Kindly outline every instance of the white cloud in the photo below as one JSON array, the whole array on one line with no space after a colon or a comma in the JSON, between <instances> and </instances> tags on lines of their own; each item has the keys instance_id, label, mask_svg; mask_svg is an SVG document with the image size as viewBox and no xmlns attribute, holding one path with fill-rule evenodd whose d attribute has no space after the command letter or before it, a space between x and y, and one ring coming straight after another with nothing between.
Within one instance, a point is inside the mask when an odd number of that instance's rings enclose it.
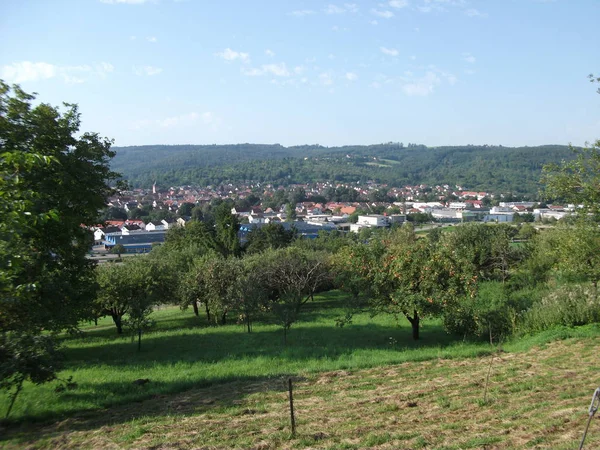
<instances>
[{"instance_id":1,"label":"white cloud","mask_svg":"<svg viewBox=\"0 0 600 450\"><path fill-rule=\"evenodd\" d=\"M484 18L488 16L488 14L487 13L483 13L479 11L476 9L470 8L472 9L467 9L465 12L466 15L470 17L479 17Z\"/></svg>"},{"instance_id":2,"label":"white cloud","mask_svg":"<svg viewBox=\"0 0 600 450\"><path fill-rule=\"evenodd\" d=\"M329 86L333 85L333 78L330 72L324 72L319 75L319 81L325 86Z\"/></svg>"},{"instance_id":3,"label":"white cloud","mask_svg":"<svg viewBox=\"0 0 600 450\"><path fill-rule=\"evenodd\" d=\"M394 13L391 11L387 10L383 10L371 9L371 14L387 19L394 17Z\"/></svg>"},{"instance_id":4,"label":"white cloud","mask_svg":"<svg viewBox=\"0 0 600 450\"><path fill-rule=\"evenodd\" d=\"M130 4L134 5L148 3L154 2L154 0L100 0L101 3L110 4Z\"/></svg>"},{"instance_id":5,"label":"white cloud","mask_svg":"<svg viewBox=\"0 0 600 450\"><path fill-rule=\"evenodd\" d=\"M0 73L3 75L0 77L11 83L19 83L31 81L37 81L52 78L58 75L59 69L57 66L43 62L37 62L37 63L27 61L17 62L10 65L2 66Z\"/></svg>"},{"instance_id":6,"label":"white cloud","mask_svg":"<svg viewBox=\"0 0 600 450\"><path fill-rule=\"evenodd\" d=\"M376 26L378 25L378 21L376 20L371 20L369 23L372 25Z\"/></svg>"},{"instance_id":7,"label":"white cloud","mask_svg":"<svg viewBox=\"0 0 600 450\"><path fill-rule=\"evenodd\" d=\"M358 79L358 75L355 73L351 72L347 72L345 75L346 79L350 81L355 81Z\"/></svg>"},{"instance_id":8,"label":"white cloud","mask_svg":"<svg viewBox=\"0 0 600 450\"><path fill-rule=\"evenodd\" d=\"M242 69L242 73L247 76L261 76L270 74L275 76L282 77L286 77L290 76L290 72L287 67L285 63L275 63L263 65L259 68L254 68Z\"/></svg>"},{"instance_id":9,"label":"white cloud","mask_svg":"<svg viewBox=\"0 0 600 450\"><path fill-rule=\"evenodd\" d=\"M413 61L416 60L417 57L415 55L411 55L410 57L409 55L409 59Z\"/></svg>"},{"instance_id":10,"label":"white cloud","mask_svg":"<svg viewBox=\"0 0 600 450\"><path fill-rule=\"evenodd\" d=\"M439 85L441 81L439 77L433 72L427 72L424 77L408 82L402 86L402 89L405 94L409 96L427 96L434 92L434 88Z\"/></svg>"},{"instance_id":11,"label":"white cloud","mask_svg":"<svg viewBox=\"0 0 600 450\"><path fill-rule=\"evenodd\" d=\"M474 56L467 52L466 52L464 53L463 54L463 60L471 64L473 64L476 62L476 58Z\"/></svg>"},{"instance_id":12,"label":"white cloud","mask_svg":"<svg viewBox=\"0 0 600 450\"><path fill-rule=\"evenodd\" d=\"M302 74L305 70L305 67L300 65L301 66L298 66L294 67L294 73L300 75L298 74Z\"/></svg>"},{"instance_id":13,"label":"white cloud","mask_svg":"<svg viewBox=\"0 0 600 450\"><path fill-rule=\"evenodd\" d=\"M390 6L394 8L400 9L408 6L408 0L391 0L388 2L389 6Z\"/></svg>"},{"instance_id":14,"label":"white cloud","mask_svg":"<svg viewBox=\"0 0 600 450\"><path fill-rule=\"evenodd\" d=\"M275 55L275 54L272 50L268 49L265 50L265 55L269 56L270 57L274 57Z\"/></svg>"},{"instance_id":15,"label":"white cloud","mask_svg":"<svg viewBox=\"0 0 600 450\"><path fill-rule=\"evenodd\" d=\"M391 56L398 56L399 54L398 50L394 48L392 48L380 47L380 51L385 54Z\"/></svg>"},{"instance_id":16,"label":"white cloud","mask_svg":"<svg viewBox=\"0 0 600 450\"><path fill-rule=\"evenodd\" d=\"M346 12L347 11L343 8L333 4L329 4L324 10L325 13L328 14L342 14Z\"/></svg>"},{"instance_id":17,"label":"white cloud","mask_svg":"<svg viewBox=\"0 0 600 450\"><path fill-rule=\"evenodd\" d=\"M343 14L348 12L351 13L357 13L359 9L356 3L344 3L342 7L334 4L328 4L323 11L327 14Z\"/></svg>"},{"instance_id":18,"label":"white cloud","mask_svg":"<svg viewBox=\"0 0 600 450\"><path fill-rule=\"evenodd\" d=\"M212 112L209 111L201 113L195 112L159 119L150 119L138 120L131 125L133 129L138 130L152 128L166 128L170 129L175 128L182 128L196 126L201 124L214 130L218 128L221 124L221 119Z\"/></svg>"},{"instance_id":19,"label":"white cloud","mask_svg":"<svg viewBox=\"0 0 600 450\"><path fill-rule=\"evenodd\" d=\"M152 36L146 38L147 41L153 43L155 43L159 40L156 37Z\"/></svg>"},{"instance_id":20,"label":"white cloud","mask_svg":"<svg viewBox=\"0 0 600 450\"><path fill-rule=\"evenodd\" d=\"M245 63L250 63L250 56L248 53L240 52L235 51L227 47L223 52L216 53L216 55L227 61L234 61L239 60Z\"/></svg>"},{"instance_id":21,"label":"white cloud","mask_svg":"<svg viewBox=\"0 0 600 450\"><path fill-rule=\"evenodd\" d=\"M134 73L139 76L147 75L148 76L152 76L160 74L162 72L162 68L151 66L147 65L149 66L134 66L133 69Z\"/></svg>"},{"instance_id":22,"label":"white cloud","mask_svg":"<svg viewBox=\"0 0 600 450\"><path fill-rule=\"evenodd\" d=\"M294 16L298 17L302 17L315 14L315 11L313 10L297 10L292 12L288 14Z\"/></svg>"},{"instance_id":23,"label":"white cloud","mask_svg":"<svg viewBox=\"0 0 600 450\"><path fill-rule=\"evenodd\" d=\"M276 76L285 77L290 75L290 73L285 63L280 63L278 64L271 64L263 65L262 68L265 73L269 73Z\"/></svg>"},{"instance_id":24,"label":"white cloud","mask_svg":"<svg viewBox=\"0 0 600 450\"><path fill-rule=\"evenodd\" d=\"M60 66L44 62L39 62L21 61L0 67L0 77L11 83L17 83L32 82L50 79L58 77L68 84L77 84L85 82L90 75L95 75L100 77L104 77L109 73L114 71L114 67L109 63L103 62L96 64L92 68L90 65L68 66Z\"/></svg>"}]
</instances>

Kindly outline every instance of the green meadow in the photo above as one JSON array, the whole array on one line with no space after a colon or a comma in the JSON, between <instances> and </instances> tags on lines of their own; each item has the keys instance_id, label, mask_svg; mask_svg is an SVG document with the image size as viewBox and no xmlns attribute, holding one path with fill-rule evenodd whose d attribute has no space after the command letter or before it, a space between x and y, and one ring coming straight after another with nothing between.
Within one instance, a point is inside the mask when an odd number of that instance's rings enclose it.
<instances>
[{"instance_id":1,"label":"green meadow","mask_svg":"<svg viewBox=\"0 0 600 450\"><path fill-rule=\"evenodd\" d=\"M141 431L132 432L127 426L138 428L140 420L170 421L180 413L176 399L202 392L219 405L219 414L241 414L237 405L225 407L220 403L238 389L253 391L252 386L279 386L275 391L280 392L280 381L290 375L301 381L318 379L328 373L353 373L356 381L342 389L363 391L376 390L378 385L359 375L370 370L383 371L403 364L415 377L421 370L421 363L446 361L482 361L475 364L482 370L487 367L490 355L496 355L499 349L484 342L465 342L459 337L448 335L437 320L424 321L420 341L412 341L407 319L383 315L372 317L366 313L356 315L351 324L337 328L334 321L345 313L343 295L335 290L317 297L314 303L307 304L301 320L292 327L287 344L283 344L282 330L277 324L260 321L255 324L252 333L247 333L243 325L208 326L204 316L194 317L191 310L183 311L175 307L164 307L154 312L155 327L144 336L140 353L130 335L118 336L110 319L104 318L95 324L84 324L79 335L63 337L66 368L58 375L62 381L71 377L77 387L56 392L61 380L39 386L27 384L16 402L10 419L1 424L6 434L4 445L19 447L26 442L34 446L51 446L56 433L72 433L73 421L89 421L101 428L110 422L112 413L124 431L123 446L134 445ZM562 328L504 343L501 350L505 354L522 353L557 340L574 339L578 342L595 342L600 330L594 325L578 328ZM375 441L393 442L393 432L387 440L380 432L371 443L359 441L356 448L375 446ZM461 395L472 396L475 403L483 401L482 386ZM457 365L451 365L433 377L452 377ZM276 448L283 444L286 431L282 428L277 433ZM250 445L236 439L224 447ZM136 379L150 379L145 385L133 384ZM9 400L3 396L0 407L6 409ZM193 415L204 409L192 409L184 413ZM76 439L71 443L74 448L84 444ZM59 427L48 435L44 431L49 427ZM582 406L584 413L588 399L584 396ZM445 403L443 395L436 402ZM214 443L221 439L215 434ZM589 393L583 388L582 396Z\"/></svg>"}]
</instances>

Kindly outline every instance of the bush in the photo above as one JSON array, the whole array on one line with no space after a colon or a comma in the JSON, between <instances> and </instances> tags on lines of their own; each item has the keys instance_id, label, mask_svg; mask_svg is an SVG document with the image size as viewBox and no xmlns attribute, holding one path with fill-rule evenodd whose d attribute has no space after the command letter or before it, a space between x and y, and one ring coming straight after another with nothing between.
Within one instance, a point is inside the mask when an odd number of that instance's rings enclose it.
<instances>
[{"instance_id":1,"label":"bush","mask_svg":"<svg viewBox=\"0 0 600 450\"><path fill-rule=\"evenodd\" d=\"M530 306L529 295L516 295L506 288L505 284L498 282L485 282L480 285L478 295L474 298L463 299L456 307L448 309L444 316L444 325L447 331L466 337L482 337L491 338L494 343L513 334L516 329L520 312Z\"/></svg>"},{"instance_id":2,"label":"bush","mask_svg":"<svg viewBox=\"0 0 600 450\"><path fill-rule=\"evenodd\" d=\"M546 330L558 325L573 327L600 322L600 302L598 298L596 289L590 286L574 285L561 287L546 296L523 314L522 321L519 328L523 331L531 333Z\"/></svg>"}]
</instances>

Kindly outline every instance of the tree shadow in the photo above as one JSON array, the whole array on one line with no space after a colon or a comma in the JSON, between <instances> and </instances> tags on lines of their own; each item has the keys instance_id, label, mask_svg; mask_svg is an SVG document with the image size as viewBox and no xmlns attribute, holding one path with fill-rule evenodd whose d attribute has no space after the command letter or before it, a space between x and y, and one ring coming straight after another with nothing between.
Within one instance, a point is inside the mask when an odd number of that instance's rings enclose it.
<instances>
[{"instance_id":1,"label":"tree shadow","mask_svg":"<svg viewBox=\"0 0 600 450\"><path fill-rule=\"evenodd\" d=\"M84 345L65 348L66 369L82 368L99 365L118 366L134 366L142 368L146 366L156 366L157 362L166 365L183 362L195 363L200 362L217 363L224 360L247 359L261 357L275 357L284 361L298 361L322 358L334 358L351 353L357 350L388 350L394 349L404 351L429 347L444 348L455 344L462 340L455 336L449 335L436 323L424 322L421 332L421 339L417 341L412 340L410 327L385 326L377 324L350 325L342 328L333 326L315 326L299 323L288 332L288 345L283 345L283 332L280 327L272 326L260 331L245 333L242 327L228 327L222 330L218 328L169 335L149 334L142 339L142 351L138 353L136 344L127 336L109 341L90 341Z\"/></svg>"},{"instance_id":2,"label":"tree shadow","mask_svg":"<svg viewBox=\"0 0 600 450\"><path fill-rule=\"evenodd\" d=\"M303 378L288 375L274 377L229 377L216 383L170 383L152 382L142 386L113 382L93 383L94 392L83 396L111 396L118 392L122 399L119 403L111 407L110 411L94 409L81 410L76 413L59 417L50 414L25 421L16 422L0 419L0 447L3 440L19 447L29 447L42 440L48 441L67 433L96 429L106 426L114 426L138 419L148 419L164 416L174 417L203 414L210 411L217 412L227 409L236 414L252 414L257 413L245 406L244 398L252 394L265 392L287 392L287 379L299 380ZM143 391L145 399L136 398L134 391ZM65 399L72 395L83 395L74 391L64 394ZM91 387L84 384L80 387L85 390Z\"/></svg>"}]
</instances>

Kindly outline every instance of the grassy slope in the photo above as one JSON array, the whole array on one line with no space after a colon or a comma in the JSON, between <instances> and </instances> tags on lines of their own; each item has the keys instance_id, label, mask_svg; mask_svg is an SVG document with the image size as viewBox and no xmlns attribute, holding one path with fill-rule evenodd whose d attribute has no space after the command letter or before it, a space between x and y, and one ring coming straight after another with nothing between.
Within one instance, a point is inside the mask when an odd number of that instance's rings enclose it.
<instances>
[{"instance_id":1,"label":"grassy slope","mask_svg":"<svg viewBox=\"0 0 600 450\"><path fill-rule=\"evenodd\" d=\"M138 354L128 338L115 338L108 322L86 330L86 338L67 340L68 369L61 376L73 375L80 388L55 395L52 386L28 387L15 407L15 417L22 422L5 424L0 445L15 446L112 448L117 447L149 447L264 448L287 447L358 448L381 446L391 448L480 448L487 443L492 448L530 448L537 444L550 448L572 447L585 425L587 404L596 382L593 360L598 333L597 327L560 331L508 344L493 363L488 404L483 402L483 386L491 358L465 358L490 353L489 345L454 342L442 333L435 321L425 325L422 342L415 344L409 340L409 329L402 320L400 330L389 316L373 320L363 315L347 328L333 328L332 321L339 314L337 293L331 293L319 299L326 310L308 310L304 321L292 330L290 347L282 348L279 329L272 325L256 325L253 335L245 335L241 327L203 328L194 327L194 318L173 308L157 313L159 330L146 336L143 353ZM288 440L282 374L297 374L298 438ZM151 383L141 388L130 383L137 378L151 378ZM544 346L544 342L571 335L579 338ZM590 442L600 443L600 433L592 433ZM44 422L26 423L24 415ZM523 352L535 345L543 346L539 350Z\"/></svg>"}]
</instances>

